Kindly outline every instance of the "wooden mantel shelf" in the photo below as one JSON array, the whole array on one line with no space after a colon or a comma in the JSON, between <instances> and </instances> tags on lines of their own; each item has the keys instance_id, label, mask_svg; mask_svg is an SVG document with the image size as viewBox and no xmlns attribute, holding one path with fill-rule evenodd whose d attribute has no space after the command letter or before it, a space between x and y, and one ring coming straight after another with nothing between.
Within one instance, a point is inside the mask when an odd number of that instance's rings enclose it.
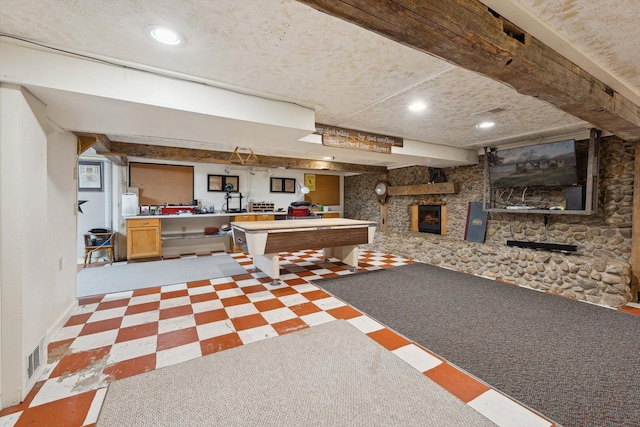
<instances>
[{"instance_id":1,"label":"wooden mantel shelf","mask_svg":"<svg viewBox=\"0 0 640 427\"><path fill-rule=\"evenodd\" d=\"M406 186L390 186L387 193L391 196L410 195L437 194L455 194L459 192L459 184L455 182L443 182L445 183L422 184Z\"/></svg>"}]
</instances>

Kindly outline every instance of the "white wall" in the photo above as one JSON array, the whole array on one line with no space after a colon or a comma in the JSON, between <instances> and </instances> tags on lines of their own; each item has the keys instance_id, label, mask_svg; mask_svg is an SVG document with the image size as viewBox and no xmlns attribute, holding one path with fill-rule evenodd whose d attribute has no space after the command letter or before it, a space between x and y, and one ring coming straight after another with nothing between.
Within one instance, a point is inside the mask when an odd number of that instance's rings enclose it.
<instances>
[{"instance_id":1,"label":"white wall","mask_svg":"<svg viewBox=\"0 0 640 427\"><path fill-rule=\"evenodd\" d=\"M56 213L47 215L47 262L48 276L51 280L47 285L47 294L49 300L46 323L48 327L47 336L49 341L66 320L70 311L77 306L76 293L77 262L76 257L77 252L75 235L77 218L77 183L76 179L77 157L76 153L77 139L73 134L66 132L56 132L48 134L47 165L48 178L47 201L47 209L49 213Z\"/></svg>"},{"instance_id":2,"label":"white wall","mask_svg":"<svg viewBox=\"0 0 640 427\"><path fill-rule=\"evenodd\" d=\"M64 319L75 302L75 217L73 212L75 195L75 182L73 175L75 140L66 134L53 137L50 149L46 135L56 133L45 117L46 107L27 92L15 86L1 84L0 89L0 211L0 331L0 386L2 407L17 404L24 398L46 365L46 347L57 324ZM41 366L31 379L27 379L26 358L37 346L41 346ZM70 165L65 174L62 170ZM49 161L58 162L50 165Z\"/></svg>"},{"instance_id":3,"label":"white wall","mask_svg":"<svg viewBox=\"0 0 640 427\"><path fill-rule=\"evenodd\" d=\"M228 166L230 170L229 174L225 174L225 165L199 163L194 165L194 192L196 197L203 205L208 206L213 203L216 210L223 210L225 201L223 192L207 192L208 174L221 175L232 175L239 176L240 191L243 195L242 208L249 210L250 202L273 202L276 209L281 208L286 209L291 202L302 199L301 193L270 193L270 174L263 168L255 168L255 175L251 175L247 167L240 165L234 165ZM276 177L297 179L302 184L305 172L299 170L283 169L273 169L273 176ZM237 207L237 199L233 199L228 207L233 208Z\"/></svg>"},{"instance_id":4,"label":"white wall","mask_svg":"<svg viewBox=\"0 0 640 427\"><path fill-rule=\"evenodd\" d=\"M200 201L203 206L214 206L216 211L222 211L225 203L225 192L208 192L208 175L232 175L239 176L240 191L243 195L242 208L248 210L250 202L273 202L276 209L281 208L286 210L292 201L303 200L303 196L298 192L294 193L270 193L270 177L267 168L255 167L255 175L249 174L249 168L242 165L231 165L204 163L195 163L168 161L159 161L131 158L130 162L176 164L194 166L194 198ZM297 179L300 185L303 185L305 171L292 169L275 169L271 169L274 177ZM342 204L326 207L333 211L343 212ZM233 208L237 207L237 199L233 199L228 207ZM341 201L343 200L342 196L343 180L341 176ZM229 174L225 173L227 166L230 170ZM326 174L331 174L327 170Z\"/></svg>"}]
</instances>

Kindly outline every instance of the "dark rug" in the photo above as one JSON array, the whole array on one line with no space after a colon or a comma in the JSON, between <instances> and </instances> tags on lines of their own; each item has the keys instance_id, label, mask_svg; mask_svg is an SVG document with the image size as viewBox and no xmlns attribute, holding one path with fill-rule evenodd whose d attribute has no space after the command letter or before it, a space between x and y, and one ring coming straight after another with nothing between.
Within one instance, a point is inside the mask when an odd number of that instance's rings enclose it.
<instances>
[{"instance_id":1,"label":"dark rug","mask_svg":"<svg viewBox=\"0 0 640 427\"><path fill-rule=\"evenodd\" d=\"M408 338L442 357L497 389L564 426L640 426L640 317L610 309L420 263L405 266L314 281L317 285Z\"/></svg>"}]
</instances>

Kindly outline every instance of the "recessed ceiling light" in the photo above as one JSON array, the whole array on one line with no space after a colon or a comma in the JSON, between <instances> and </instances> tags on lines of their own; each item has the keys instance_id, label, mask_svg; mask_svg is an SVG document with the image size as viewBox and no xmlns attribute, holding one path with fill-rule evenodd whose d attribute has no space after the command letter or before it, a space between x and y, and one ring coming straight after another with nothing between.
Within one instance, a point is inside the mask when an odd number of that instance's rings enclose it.
<instances>
[{"instance_id":1,"label":"recessed ceiling light","mask_svg":"<svg viewBox=\"0 0 640 427\"><path fill-rule=\"evenodd\" d=\"M153 39L161 43L171 46L182 46L185 42L185 38L180 34L176 31L166 27L156 25L152 25L145 28L145 33Z\"/></svg>"},{"instance_id":2,"label":"recessed ceiling light","mask_svg":"<svg viewBox=\"0 0 640 427\"><path fill-rule=\"evenodd\" d=\"M475 126L478 128L483 129L487 129L493 127L495 124L495 122L489 121L485 121Z\"/></svg>"},{"instance_id":3,"label":"recessed ceiling light","mask_svg":"<svg viewBox=\"0 0 640 427\"><path fill-rule=\"evenodd\" d=\"M332 156L325 156L324 155L323 160L334 160L334 157Z\"/></svg>"},{"instance_id":4,"label":"recessed ceiling light","mask_svg":"<svg viewBox=\"0 0 640 427\"><path fill-rule=\"evenodd\" d=\"M409 105L409 107L408 107L410 111L416 112L424 110L426 108L426 104L424 102L418 101Z\"/></svg>"}]
</instances>

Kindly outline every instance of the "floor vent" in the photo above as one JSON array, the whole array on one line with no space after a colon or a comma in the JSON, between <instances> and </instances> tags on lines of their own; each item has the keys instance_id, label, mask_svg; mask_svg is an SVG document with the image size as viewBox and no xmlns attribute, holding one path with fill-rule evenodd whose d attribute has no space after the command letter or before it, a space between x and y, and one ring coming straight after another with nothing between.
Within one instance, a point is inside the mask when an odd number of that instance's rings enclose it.
<instances>
[{"instance_id":1,"label":"floor vent","mask_svg":"<svg viewBox=\"0 0 640 427\"><path fill-rule=\"evenodd\" d=\"M40 345L38 345L35 349L28 357L28 378L30 379L37 370L40 365L40 358L41 360L40 353Z\"/></svg>"}]
</instances>

